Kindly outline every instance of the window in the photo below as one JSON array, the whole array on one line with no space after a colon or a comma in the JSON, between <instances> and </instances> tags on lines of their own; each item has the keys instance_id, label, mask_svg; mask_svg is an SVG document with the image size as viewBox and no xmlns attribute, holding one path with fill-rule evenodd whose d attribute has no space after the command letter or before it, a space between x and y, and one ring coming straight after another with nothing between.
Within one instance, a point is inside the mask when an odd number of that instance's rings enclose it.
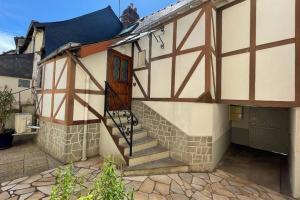
<instances>
[{"instance_id":1,"label":"window","mask_svg":"<svg viewBox=\"0 0 300 200\"><path fill-rule=\"evenodd\" d=\"M113 79L117 81L128 82L128 73L129 61L123 57L115 56L113 58Z\"/></svg>"},{"instance_id":2,"label":"window","mask_svg":"<svg viewBox=\"0 0 300 200\"><path fill-rule=\"evenodd\" d=\"M23 79L19 79L18 82L18 87L29 88L30 88L30 80Z\"/></svg>"},{"instance_id":3,"label":"window","mask_svg":"<svg viewBox=\"0 0 300 200\"><path fill-rule=\"evenodd\" d=\"M123 60L122 62L121 69L120 80L126 82L128 81L128 60Z\"/></svg>"},{"instance_id":4,"label":"window","mask_svg":"<svg viewBox=\"0 0 300 200\"><path fill-rule=\"evenodd\" d=\"M120 75L120 71L121 59L120 57L114 56L113 65L113 76L115 80L119 80Z\"/></svg>"},{"instance_id":5,"label":"window","mask_svg":"<svg viewBox=\"0 0 300 200\"><path fill-rule=\"evenodd\" d=\"M138 67L141 67L146 65L145 60L146 62L146 51L144 50L138 53Z\"/></svg>"}]
</instances>

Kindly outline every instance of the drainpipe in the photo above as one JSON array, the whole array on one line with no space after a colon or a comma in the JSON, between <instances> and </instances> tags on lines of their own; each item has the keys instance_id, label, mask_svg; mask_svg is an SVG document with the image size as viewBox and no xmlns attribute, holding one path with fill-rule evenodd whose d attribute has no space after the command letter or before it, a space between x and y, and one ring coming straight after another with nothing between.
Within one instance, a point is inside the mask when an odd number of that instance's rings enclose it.
<instances>
[{"instance_id":1,"label":"drainpipe","mask_svg":"<svg viewBox=\"0 0 300 200\"><path fill-rule=\"evenodd\" d=\"M87 125L88 117L88 108L86 105L84 108L84 128L83 137L82 154L82 161L88 160L87 159L87 135L88 123ZM85 82L85 90L88 91L90 87L90 79L89 75L86 75ZM85 102L88 103L89 101L89 95L87 91L85 94Z\"/></svg>"}]
</instances>

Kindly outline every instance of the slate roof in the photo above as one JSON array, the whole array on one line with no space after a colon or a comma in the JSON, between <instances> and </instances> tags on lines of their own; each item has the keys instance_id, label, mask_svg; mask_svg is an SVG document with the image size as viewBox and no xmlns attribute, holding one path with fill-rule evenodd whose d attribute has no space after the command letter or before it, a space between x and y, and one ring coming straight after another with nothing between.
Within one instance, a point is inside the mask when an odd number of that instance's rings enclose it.
<instances>
[{"instance_id":1,"label":"slate roof","mask_svg":"<svg viewBox=\"0 0 300 200\"><path fill-rule=\"evenodd\" d=\"M0 76L6 76L10 77L23 78L30 79L32 78L33 62L33 54L2 54L4 55L0 55Z\"/></svg>"},{"instance_id":2,"label":"slate roof","mask_svg":"<svg viewBox=\"0 0 300 200\"><path fill-rule=\"evenodd\" d=\"M148 31L153 28L172 18L177 16L179 14L187 11L191 8L201 4L209 0L179 0L177 2L166 7L165 8L151 14L151 15L141 18L138 22L137 21L138 25L136 28L132 33L139 33L143 32Z\"/></svg>"},{"instance_id":3,"label":"slate roof","mask_svg":"<svg viewBox=\"0 0 300 200\"><path fill-rule=\"evenodd\" d=\"M83 45L88 44L99 42L110 39L114 37L119 34L122 30L122 24L119 19L115 14L110 6L109 7L85 15L68 20L56 22L42 23L34 21L32 22L28 31L26 39L25 44L22 49L24 51L27 45L29 44L31 35L32 35L34 27L39 28L44 30L44 48L43 57L45 57L60 47L66 44L71 42L75 43L79 43Z\"/></svg>"}]
</instances>

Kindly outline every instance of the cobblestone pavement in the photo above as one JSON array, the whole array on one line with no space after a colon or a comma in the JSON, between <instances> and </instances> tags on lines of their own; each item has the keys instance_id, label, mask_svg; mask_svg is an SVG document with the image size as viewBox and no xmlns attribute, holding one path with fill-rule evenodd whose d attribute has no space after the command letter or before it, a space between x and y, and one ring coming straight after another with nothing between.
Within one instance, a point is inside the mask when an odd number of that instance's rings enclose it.
<instances>
[{"instance_id":1,"label":"cobblestone pavement","mask_svg":"<svg viewBox=\"0 0 300 200\"><path fill-rule=\"evenodd\" d=\"M36 144L30 141L27 142L23 141L24 142L17 143L12 147L8 149L0 151L0 183L8 180L12 180L20 177L29 176L45 171L49 169L55 168L61 165L61 163L57 161L39 149Z\"/></svg>"},{"instance_id":2,"label":"cobblestone pavement","mask_svg":"<svg viewBox=\"0 0 300 200\"><path fill-rule=\"evenodd\" d=\"M293 199L281 195L264 187L252 183L232 175L226 173L218 169L216 172L210 173L187 173L160 175L131 177L124 177L124 181L127 189L133 189L134 191L135 200L184 200L188 199L197 200L275 200ZM0 195L1 200L11 199L16 200L24 200L49 199L52 187L55 183L55 169L52 169L33 176L21 178L11 181L5 182L1 184ZM102 163L100 158L94 158L87 161L75 163L74 165L77 175L85 178L85 186L89 187L92 185L93 181L100 172L101 163Z\"/></svg>"}]
</instances>

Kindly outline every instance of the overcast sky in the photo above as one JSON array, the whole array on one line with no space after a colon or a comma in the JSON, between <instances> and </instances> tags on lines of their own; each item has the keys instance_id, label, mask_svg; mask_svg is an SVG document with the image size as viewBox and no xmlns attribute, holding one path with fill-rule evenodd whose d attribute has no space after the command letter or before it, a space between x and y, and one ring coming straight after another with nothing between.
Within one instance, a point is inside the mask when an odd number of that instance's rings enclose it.
<instances>
[{"instance_id":1,"label":"overcast sky","mask_svg":"<svg viewBox=\"0 0 300 200\"><path fill-rule=\"evenodd\" d=\"M119 0L0 0L0 53L14 48L14 44L13 37L25 35L31 20L36 20L42 22L59 21L68 19L101 9L110 5L118 16L119 10ZM136 6L141 17L151 14L151 13L163 8L172 3L176 2L178 0L121 0L121 11L125 9L131 2Z\"/></svg>"}]
</instances>

